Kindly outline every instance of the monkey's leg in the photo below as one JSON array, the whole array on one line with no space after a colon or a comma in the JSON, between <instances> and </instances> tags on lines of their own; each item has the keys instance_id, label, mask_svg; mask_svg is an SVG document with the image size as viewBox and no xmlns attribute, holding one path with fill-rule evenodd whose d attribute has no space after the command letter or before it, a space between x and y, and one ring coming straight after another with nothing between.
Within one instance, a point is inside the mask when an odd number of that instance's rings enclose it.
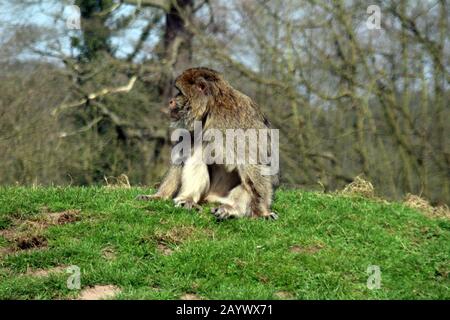
<instances>
[{"instance_id":1,"label":"monkey's leg","mask_svg":"<svg viewBox=\"0 0 450 320\"><path fill-rule=\"evenodd\" d=\"M169 169L160 186L155 194L151 195L138 195L135 200L142 200L163 199L169 199L173 198L176 193L179 189L181 184L182 170L182 165L172 165Z\"/></svg>"},{"instance_id":2,"label":"monkey's leg","mask_svg":"<svg viewBox=\"0 0 450 320\"><path fill-rule=\"evenodd\" d=\"M181 188L179 193L174 200L176 206L180 207L184 207L188 209L199 208L198 203L208 191L210 184L209 174L207 165L201 161L197 161L198 158L194 157L188 159L183 168L181 179Z\"/></svg>"},{"instance_id":3,"label":"monkey's leg","mask_svg":"<svg viewBox=\"0 0 450 320\"><path fill-rule=\"evenodd\" d=\"M250 205L251 215L257 217L261 217L269 219L278 219L277 213L271 212L270 208L272 200L273 191L272 178L271 176L265 176L261 174L261 165L246 165L246 166L239 168L239 172L243 186L250 195Z\"/></svg>"}]
</instances>

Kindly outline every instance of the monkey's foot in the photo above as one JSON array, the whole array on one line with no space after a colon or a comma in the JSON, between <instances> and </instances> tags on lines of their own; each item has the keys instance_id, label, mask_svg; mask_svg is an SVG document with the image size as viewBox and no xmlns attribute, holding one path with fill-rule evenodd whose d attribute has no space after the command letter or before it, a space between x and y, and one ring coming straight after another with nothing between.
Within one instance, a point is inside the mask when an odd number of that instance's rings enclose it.
<instances>
[{"instance_id":1,"label":"monkey's foot","mask_svg":"<svg viewBox=\"0 0 450 320\"><path fill-rule=\"evenodd\" d=\"M214 208L211 209L211 213L215 216L217 220L222 220L240 217L241 216L237 210L233 207L229 205L221 205L220 207Z\"/></svg>"},{"instance_id":2,"label":"monkey's foot","mask_svg":"<svg viewBox=\"0 0 450 320\"><path fill-rule=\"evenodd\" d=\"M273 212L268 212L270 213L263 214L261 217L267 220L277 220L279 218L277 214Z\"/></svg>"},{"instance_id":3,"label":"monkey's foot","mask_svg":"<svg viewBox=\"0 0 450 320\"><path fill-rule=\"evenodd\" d=\"M190 199L180 199L176 198L178 199L174 199L175 207L181 207L190 210L194 209L196 210L200 210L201 208L201 206L197 204L197 203Z\"/></svg>"}]
</instances>

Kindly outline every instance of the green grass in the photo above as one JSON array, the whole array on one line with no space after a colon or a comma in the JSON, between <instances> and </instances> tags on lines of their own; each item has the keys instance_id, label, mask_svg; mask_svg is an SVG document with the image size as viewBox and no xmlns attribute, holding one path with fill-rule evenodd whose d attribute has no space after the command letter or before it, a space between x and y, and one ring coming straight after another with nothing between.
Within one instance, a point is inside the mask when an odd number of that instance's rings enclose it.
<instances>
[{"instance_id":1,"label":"green grass","mask_svg":"<svg viewBox=\"0 0 450 320\"><path fill-rule=\"evenodd\" d=\"M58 266L76 265L81 268L81 287L112 284L121 288L118 299L177 299L184 294L190 293L205 299L278 299L281 291L285 298L306 299L450 299L450 222L446 220L433 220L400 204L390 204L363 199L295 190L277 191L273 209L279 213L280 219L276 221L245 219L216 222L207 207L200 213L177 208L169 201L139 202L132 199L137 195L151 190L139 189L114 189L97 187L81 188L31 188L13 187L0 189L0 230L14 230L20 221L34 221L47 212L58 212L70 209L80 209L80 221L61 225L52 225L39 231L47 239L47 247L0 254L0 299L55 299L76 297L80 291L67 289L66 282L69 274L55 273L45 277L26 275L27 270L52 268ZM381 289L367 289L368 265L378 265L381 270ZM0 236L0 250L14 245L9 238ZM109 257L104 255L105 250L113 254Z\"/></svg>"}]
</instances>

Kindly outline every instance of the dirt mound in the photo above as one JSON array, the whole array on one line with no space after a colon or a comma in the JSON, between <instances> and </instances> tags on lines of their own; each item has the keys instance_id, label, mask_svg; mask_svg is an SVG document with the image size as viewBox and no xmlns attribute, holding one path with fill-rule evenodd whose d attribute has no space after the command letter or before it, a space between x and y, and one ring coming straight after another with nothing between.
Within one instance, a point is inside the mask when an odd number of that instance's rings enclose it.
<instances>
[{"instance_id":1,"label":"dirt mound","mask_svg":"<svg viewBox=\"0 0 450 320\"><path fill-rule=\"evenodd\" d=\"M28 236L18 237L15 241L18 248L22 250L26 250L34 248L38 248L45 247L47 244L47 240L44 236L40 235L31 235L33 236Z\"/></svg>"},{"instance_id":2,"label":"dirt mound","mask_svg":"<svg viewBox=\"0 0 450 320\"><path fill-rule=\"evenodd\" d=\"M0 236L4 237L12 245L6 248L2 248L0 254L5 255L20 250L28 250L46 247L47 245L47 240L43 233L48 227L56 225L62 225L75 222L80 220L80 210L67 210L60 212L45 212L39 215L31 217L27 219L13 219L9 228L0 230Z\"/></svg>"},{"instance_id":3,"label":"dirt mound","mask_svg":"<svg viewBox=\"0 0 450 320\"><path fill-rule=\"evenodd\" d=\"M48 213L47 212L44 216L50 225L61 225L69 223L72 223L81 220L80 214L80 210L67 210L67 211Z\"/></svg>"}]
</instances>

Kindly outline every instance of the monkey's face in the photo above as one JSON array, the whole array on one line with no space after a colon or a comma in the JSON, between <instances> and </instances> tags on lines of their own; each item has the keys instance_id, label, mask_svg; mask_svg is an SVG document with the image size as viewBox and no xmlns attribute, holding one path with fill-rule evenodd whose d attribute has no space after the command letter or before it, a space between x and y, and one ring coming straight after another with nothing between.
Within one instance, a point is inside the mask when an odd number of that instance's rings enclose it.
<instances>
[{"instance_id":1,"label":"monkey's face","mask_svg":"<svg viewBox=\"0 0 450 320\"><path fill-rule=\"evenodd\" d=\"M175 128L184 128L189 130L191 129L194 118L191 111L192 111L189 101L186 96L180 92L169 101L169 116L171 120L171 126Z\"/></svg>"},{"instance_id":2,"label":"monkey's face","mask_svg":"<svg viewBox=\"0 0 450 320\"><path fill-rule=\"evenodd\" d=\"M169 101L169 114L170 118L172 121L176 121L180 119L182 115L184 109L187 108L187 99L180 93L179 93Z\"/></svg>"}]
</instances>

